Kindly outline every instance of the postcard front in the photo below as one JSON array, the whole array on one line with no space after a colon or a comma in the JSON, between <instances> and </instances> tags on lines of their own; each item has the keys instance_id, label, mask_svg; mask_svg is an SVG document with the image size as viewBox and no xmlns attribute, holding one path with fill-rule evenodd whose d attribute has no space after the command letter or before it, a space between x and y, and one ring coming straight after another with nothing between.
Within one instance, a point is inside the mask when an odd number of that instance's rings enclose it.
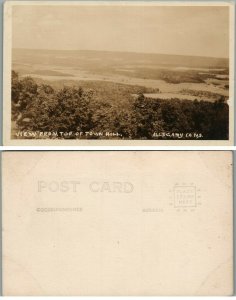
<instances>
[{"instance_id":1,"label":"postcard front","mask_svg":"<svg viewBox=\"0 0 236 300\"><path fill-rule=\"evenodd\" d=\"M233 285L232 165L232 152L205 151L129 152L120 151L116 152L42 152L3 152L3 295L60 296L110 295L114 296L189 295L233 295Z\"/></svg>"},{"instance_id":2,"label":"postcard front","mask_svg":"<svg viewBox=\"0 0 236 300\"><path fill-rule=\"evenodd\" d=\"M156 2L133 2L51 1L5 1L4 24L4 145L233 145L233 138L234 44L234 5L228 1L208 2Z\"/></svg>"}]
</instances>

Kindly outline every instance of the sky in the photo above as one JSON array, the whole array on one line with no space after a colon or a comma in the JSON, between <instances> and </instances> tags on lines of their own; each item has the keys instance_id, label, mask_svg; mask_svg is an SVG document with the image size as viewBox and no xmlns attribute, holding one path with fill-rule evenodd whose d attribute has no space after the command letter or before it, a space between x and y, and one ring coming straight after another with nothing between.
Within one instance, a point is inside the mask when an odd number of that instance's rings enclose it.
<instances>
[{"instance_id":1,"label":"sky","mask_svg":"<svg viewBox=\"0 0 236 300\"><path fill-rule=\"evenodd\" d=\"M62 50L96 50L117 51L185 55L207 56L212 57L229 57L229 8L224 6L129 6L125 5L115 6L107 5L101 6L83 6L79 5L73 6L17 5L13 7L13 38L12 42L13 48L45 49Z\"/></svg>"}]
</instances>

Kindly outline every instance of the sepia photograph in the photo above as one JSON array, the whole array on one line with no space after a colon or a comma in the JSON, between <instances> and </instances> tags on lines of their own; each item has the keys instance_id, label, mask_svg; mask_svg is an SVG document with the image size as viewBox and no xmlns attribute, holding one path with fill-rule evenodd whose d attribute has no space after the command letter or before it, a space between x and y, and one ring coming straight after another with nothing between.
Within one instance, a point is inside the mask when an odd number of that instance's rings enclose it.
<instances>
[{"instance_id":1,"label":"sepia photograph","mask_svg":"<svg viewBox=\"0 0 236 300\"><path fill-rule=\"evenodd\" d=\"M234 5L230 2L145 2L111 2L29 1L6 1L4 16L5 20L4 39L5 54L4 111L4 144L32 145L39 142L43 145L49 143L81 145L88 143L94 143L110 145L116 144L123 145L128 144L177 145L226 145L233 144L233 97L234 83L233 79Z\"/></svg>"}]
</instances>

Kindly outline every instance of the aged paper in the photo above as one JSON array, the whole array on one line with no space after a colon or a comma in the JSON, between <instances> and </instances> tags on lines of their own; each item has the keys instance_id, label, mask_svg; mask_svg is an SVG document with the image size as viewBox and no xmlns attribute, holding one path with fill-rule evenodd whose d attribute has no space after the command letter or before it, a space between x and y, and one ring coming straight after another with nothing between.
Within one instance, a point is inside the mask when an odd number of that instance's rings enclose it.
<instances>
[{"instance_id":1,"label":"aged paper","mask_svg":"<svg viewBox=\"0 0 236 300\"><path fill-rule=\"evenodd\" d=\"M71 295L131 295L231 295L233 291L232 161L232 153L228 151L213 151L119 152L7 152L3 154L3 295Z\"/></svg>"},{"instance_id":2,"label":"aged paper","mask_svg":"<svg viewBox=\"0 0 236 300\"><path fill-rule=\"evenodd\" d=\"M203 145L233 145L234 107L234 3L230 1L190 1L166 2L154 1L149 2L139 1L5 1L4 13L4 145Z\"/></svg>"}]
</instances>

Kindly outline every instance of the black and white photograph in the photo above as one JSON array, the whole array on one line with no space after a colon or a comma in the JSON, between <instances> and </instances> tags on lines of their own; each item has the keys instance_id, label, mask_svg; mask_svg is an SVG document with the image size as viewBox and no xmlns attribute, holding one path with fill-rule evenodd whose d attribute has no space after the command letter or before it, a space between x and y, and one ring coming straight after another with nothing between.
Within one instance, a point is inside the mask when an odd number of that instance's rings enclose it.
<instances>
[{"instance_id":1,"label":"black and white photograph","mask_svg":"<svg viewBox=\"0 0 236 300\"><path fill-rule=\"evenodd\" d=\"M33 144L38 140L43 144L58 142L81 144L87 141L111 143L115 141L122 143L129 141L144 143L149 142L160 145L167 142L171 145L175 143L201 144L213 142L222 145L233 141L233 67L232 63L233 25L232 5L228 2L192 2L129 2L73 2L15 1L5 3L5 68L6 72L4 105L6 115L4 125L5 139L6 143Z\"/></svg>"}]
</instances>

